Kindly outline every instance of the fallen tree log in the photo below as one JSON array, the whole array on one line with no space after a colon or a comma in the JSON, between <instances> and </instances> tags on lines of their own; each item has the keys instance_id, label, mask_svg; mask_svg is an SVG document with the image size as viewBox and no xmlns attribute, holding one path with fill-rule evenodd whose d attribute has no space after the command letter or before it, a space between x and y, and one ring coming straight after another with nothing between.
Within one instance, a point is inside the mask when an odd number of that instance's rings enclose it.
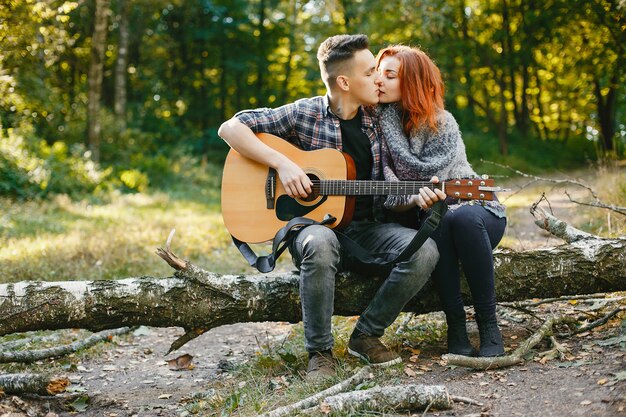
<instances>
[{"instance_id":1,"label":"fallen tree log","mask_svg":"<svg viewBox=\"0 0 626 417\"><path fill-rule=\"evenodd\" d=\"M96 331L136 325L162 327L179 326L187 330L186 334L172 345L173 350L207 330L222 325L243 322L276 321L299 322L301 317L298 289L298 275L294 273L280 273L249 275L221 275L206 271L175 256L170 250L162 250L160 254L177 272L169 278L143 277L106 281L25 282L0 285L0 335L43 329L80 328ZM580 294L626 290L626 238L606 239L586 235L577 240L569 239L571 243L557 247L519 252L504 250L495 253L497 299L502 302ZM349 273L341 273L336 278L335 315L358 315L363 311L384 279L360 276ZM428 285L406 306L405 311L424 313L439 310L439 301L433 289Z\"/></svg>"},{"instance_id":2,"label":"fallen tree log","mask_svg":"<svg viewBox=\"0 0 626 417\"><path fill-rule=\"evenodd\" d=\"M108 281L25 282L0 284L0 335L42 329L81 328L96 331L134 325L165 326L178 326L186 328L208 329L221 325L240 322L279 321L298 322L301 318L298 290L298 275L294 273L280 273L249 275L221 275L209 272L188 263L169 278L142 277ZM522 252L500 251L495 254L497 294L498 301L510 301L578 294L626 290L626 239L595 239L580 241L558 247ZM358 276L344 272L336 277L335 315L357 315L364 309L383 279ZM427 287L408 304L406 310L422 314L439 309L437 297L432 288Z\"/></svg>"},{"instance_id":3,"label":"fallen tree log","mask_svg":"<svg viewBox=\"0 0 626 417\"><path fill-rule=\"evenodd\" d=\"M6 374L0 375L0 391L9 394L20 394L29 393L47 395L54 395L63 392L70 384L69 378L61 377L51 377L39 374L20 373L18 374Z\"/></svg>"}]
</instances>

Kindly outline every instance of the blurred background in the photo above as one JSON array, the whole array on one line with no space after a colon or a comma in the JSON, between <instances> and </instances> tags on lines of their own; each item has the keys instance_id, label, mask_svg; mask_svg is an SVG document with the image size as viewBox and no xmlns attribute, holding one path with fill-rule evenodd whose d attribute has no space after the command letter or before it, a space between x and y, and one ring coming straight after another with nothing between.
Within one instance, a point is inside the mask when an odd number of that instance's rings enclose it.
<instances>
[{"instance_id":1,"label":"blurred background","mask_svg":"<svg viewBox=\"0 0 626 417\"><path fill-rule=\"evenodd\" d=\"M60 263L33 269L24 267L49 258L48 249L63 250L75 239L75 250L65 254L94 272L118 246L131 260L134 246L163 241L174 222L187 225L192 236L199 228L210 237L185 236L192 255L207 256L228 246L228 235L222 230L219 215L219 188L222 163L228 149L216 134L219 125L240 109L265 106L275 107L302 97L324 93L316 61L316 48L325 37L340 33L366 33L374 53L388 44L399 43L422 47L440 66L446 85L446 105L460 123L470 160L478 172L498 175L503 170L480 160L494 161L530 173L585 170L584 176L598 174L598 167L623 166L626 138L626 0L439 0L417 1L329 0L96 0L66 1L0 0L0 206L0 260L7 274L0 279L30 278L45 270L63 270L62 277L72 276ZM131 261L112 258L125 267L94 276L105 277L134 272ZM621 201L626 193L623 179L607 193ZM136 240L129 238L132 227L139 227ZM102 238L88 244L103 229Z\"/></svg>"}]
</instances>

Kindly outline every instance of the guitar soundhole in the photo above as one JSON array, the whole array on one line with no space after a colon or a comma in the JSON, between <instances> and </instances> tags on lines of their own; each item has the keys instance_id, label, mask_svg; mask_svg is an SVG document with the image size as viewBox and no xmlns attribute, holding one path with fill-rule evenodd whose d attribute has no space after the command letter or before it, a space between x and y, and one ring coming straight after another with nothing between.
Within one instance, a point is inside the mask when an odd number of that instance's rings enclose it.
<instances>
[{"instance_id":1,"label":"guitar soundhole","mask_svg":"<svg viewBox=\"0 0 626 417\"><path fill-rule=\"evenodd\" d=\"M312 189L312 193L310 194L305 198L298 198L302 201L307 202L311 202L315 200L319 197L319 185L316 186L315 183L319 184L319 179L316 175L308 173L307 175L312 182L314 182L313 188Z\"/></svg>"}]
</instances>

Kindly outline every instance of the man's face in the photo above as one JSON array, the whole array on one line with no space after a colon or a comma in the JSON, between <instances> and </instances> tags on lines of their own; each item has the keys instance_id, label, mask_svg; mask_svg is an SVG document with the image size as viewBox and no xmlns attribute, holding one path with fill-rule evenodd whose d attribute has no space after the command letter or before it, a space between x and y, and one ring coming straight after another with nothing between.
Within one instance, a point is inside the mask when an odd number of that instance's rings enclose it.
<instances>
[{"instance_id":1,"label":"man's face","mask_svg":"<svg viewBox=\"0 0 626 417\"><path fill-rule=\"evenodd\" d=\"M350 93L354 100L360 104L365 105L372 105L378 103L379 74L376 70L376 63L375 58L369 50L365 49L355 53L351 65L351 71L345 76L348 80Z\"/></svg>"}]
</instances>

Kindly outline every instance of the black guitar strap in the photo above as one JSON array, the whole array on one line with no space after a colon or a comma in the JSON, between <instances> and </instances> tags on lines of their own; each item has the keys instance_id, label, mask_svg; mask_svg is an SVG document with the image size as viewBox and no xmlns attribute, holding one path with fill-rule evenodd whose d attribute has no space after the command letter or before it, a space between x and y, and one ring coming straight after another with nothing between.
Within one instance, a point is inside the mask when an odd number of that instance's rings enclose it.
<instances>
[{"instance_id":1,"label":"black guitar strap","mask_svg":"<svg viewBox=\"0 0 626 417\"><path fill-rule=\"evenodd\" d=\"M390 271L395 265L408 259L419 249L437 227L447 211L447 205L442 200L433 205L429 215L421 225L413 239L401 253L392 259L375 256L361 246L342 232L333 229L343 248L350 254L352 266L358 272L374 272L381 273ZM260 256L256 255L250 246L231 235L234 244L251 266L263 273L271 272L275 267L276 260L292 242L302 228L311 225L324 225L332 223L337 219L327 214L321 222L303 217L297 217L292 219L277 232L273 240L272 251L269 255Z\"/></svg>"}]
</instances>

